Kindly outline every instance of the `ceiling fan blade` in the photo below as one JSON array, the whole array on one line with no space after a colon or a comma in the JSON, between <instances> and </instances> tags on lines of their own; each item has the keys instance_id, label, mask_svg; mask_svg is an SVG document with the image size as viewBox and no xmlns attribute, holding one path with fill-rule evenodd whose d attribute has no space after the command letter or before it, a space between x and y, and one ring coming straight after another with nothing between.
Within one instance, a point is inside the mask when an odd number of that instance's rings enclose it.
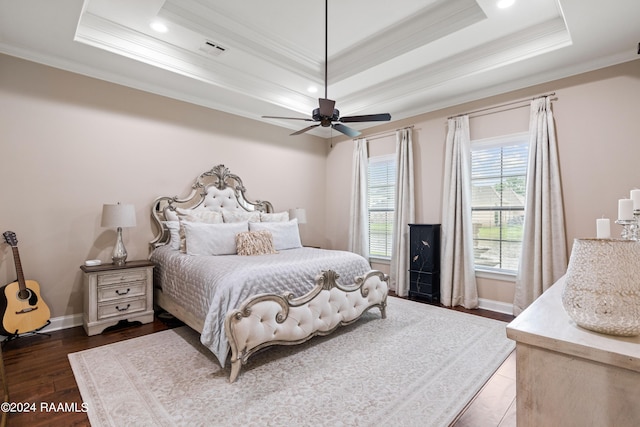
<instances>
[{"instance_id":1,"label":"ceiling fan blade","mask_svg":"<svg viewBox=\"0 0 640 427\"><path fill-rule=\"evenodd\" d=\"M332 124L332 128L350 137L356 137L361 134L361 132L354 129L348 127L339 123L335 123L337 124Z\"/></svg>"},{"instance_id":2,"label":"ceiling fan blade","mask_svg":"<svg viewBox=\"0 0 640 427\"><path fill-rule=\"evenodd\" d=\"M335 105L335 101L333 100L328 99L324 98L319 98L319 111L321 116L330 117L334 116L333 115Z\"/></svg>"},{"instance_id":3,"label":"ceiling fan blade","mask_svg":"<svg viewBox=\"0 0 640 427\"><path fill-rule=\"evenodd\" d=\"M313 119L309 118L305 118L289 117L271 116L261 116L262 118L275 119L280 119L295 120L310 121L314 121Z\"/></svg>"},{"instance_id":4,"label":"ceiling fan blade","mask_svg":"<svg viewBox=\"0 0 640 427\"><path fill-rule=\"evenodd\" d=\"M320 124L315 124L317 125L312 125L300 130L289 135L292 136L293 136L301 134L306 132L316 127L320 126Z\"/></svg>"},{"instance_id":5,"label":"ceiling fan blade","mask_svg":"<svg viewBox=\"0 0 640 427\"><path fill-rule=\"evenodd\" d=\"M341 117L338 121L346 123L353 122L358 122L381 121L388 121L392 118L388 112L383 114L361 115L357 116L353 116Z\"/></svg>"}]
</instances>

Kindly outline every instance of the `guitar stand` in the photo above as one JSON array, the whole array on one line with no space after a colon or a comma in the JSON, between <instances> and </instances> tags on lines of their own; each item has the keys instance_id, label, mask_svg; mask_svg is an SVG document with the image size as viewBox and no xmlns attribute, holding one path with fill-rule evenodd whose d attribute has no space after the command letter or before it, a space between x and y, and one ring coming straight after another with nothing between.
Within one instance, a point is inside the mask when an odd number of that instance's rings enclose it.
<instances>
[{"instance_id":1,"label":"guitar stand","mask_svg":"<svg viewBox=\"0 0 640 427\"><path fill-rule=\"evenodd\" d=\"M43 332L40 332L42 329L50 325L52 321L49 320L41 327L33 331L28 332L20 334L16 332L5 337L0 343L3 347L7 342L23 337L31 336L36 335L44 335L51 338L51 334Z\"/></svg>"}]
</instances>

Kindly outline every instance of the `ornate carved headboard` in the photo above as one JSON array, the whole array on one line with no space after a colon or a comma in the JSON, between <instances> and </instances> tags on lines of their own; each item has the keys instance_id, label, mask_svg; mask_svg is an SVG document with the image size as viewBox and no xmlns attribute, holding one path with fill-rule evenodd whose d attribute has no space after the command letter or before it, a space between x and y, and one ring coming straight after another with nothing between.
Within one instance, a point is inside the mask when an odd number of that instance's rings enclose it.
<instances>
[{"instance_id":1,"label":"ornate carved headboard","mask_svg":"<svg viewBox=\"0 0 640 427\"><path fill-rule=\"evenodd\" d=\"M201 174L196 178L190 194L183 198L167 196L158 197L153 203L151 213L152 219L157 229L154 239L150 242L151 250L164 245L169 241L170 234L163 222L177 219L176 208L200 210L229 211L238 210L250 212L257 211L268 213L274 212L271 202L258 200L254 201L247 198L245 194L246 190L240 178L236 175L231 173L228 168L221 164Z\"/></svg>"}]
</instances>

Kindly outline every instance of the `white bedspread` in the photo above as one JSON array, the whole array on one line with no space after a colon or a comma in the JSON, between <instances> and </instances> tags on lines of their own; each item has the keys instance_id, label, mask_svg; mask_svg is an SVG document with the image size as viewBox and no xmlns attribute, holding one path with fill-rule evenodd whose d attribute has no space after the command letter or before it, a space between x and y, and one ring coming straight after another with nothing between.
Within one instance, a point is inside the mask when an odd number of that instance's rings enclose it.
<instances>
[{"instance_id":1,"label":"white bedspread","mask_svg":"<svg viewBox=\"0 0 640 427\"><path fill-rule=\"evenodd\" d=\"M370 266L364 258L351 252L304 248L284 250L272 255L246 256L231 255L223 256L192 256L181 253L177 250L165 246L155 250L149 259L157 264L155 276L156 286L160 286L165 294L171 297L196 316L204 319L204 328L201 335L201 342L211 350L224 367L229 349L229 345L224 329L225 314L230 310L237 307L250 296L262 293L276 293L293 292L296 297L306 294L314 285L314 279L321 271L330 269L336 271L340 276L339 282L344 285L353 284L355 277L370 271Z\"/></svg>"}]
</instances>

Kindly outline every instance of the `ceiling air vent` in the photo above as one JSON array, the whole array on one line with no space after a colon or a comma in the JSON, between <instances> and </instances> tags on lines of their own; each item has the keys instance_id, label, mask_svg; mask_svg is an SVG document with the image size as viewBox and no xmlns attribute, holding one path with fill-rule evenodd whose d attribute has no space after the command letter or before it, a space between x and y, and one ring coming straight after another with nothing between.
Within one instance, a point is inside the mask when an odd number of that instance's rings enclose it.
<instances>
[{"instance_id":1,"label":"ceiling air vent","mask_svg":"<svg viewBox=\"0 0 640 427\"><path fill-rule=\"evenodd\" d=\"M199 48L199 51L203 52L211 56L219 56L223 53L228 49L214 42L209 41L205 41Z\"/></svg>"}]
</instances>

